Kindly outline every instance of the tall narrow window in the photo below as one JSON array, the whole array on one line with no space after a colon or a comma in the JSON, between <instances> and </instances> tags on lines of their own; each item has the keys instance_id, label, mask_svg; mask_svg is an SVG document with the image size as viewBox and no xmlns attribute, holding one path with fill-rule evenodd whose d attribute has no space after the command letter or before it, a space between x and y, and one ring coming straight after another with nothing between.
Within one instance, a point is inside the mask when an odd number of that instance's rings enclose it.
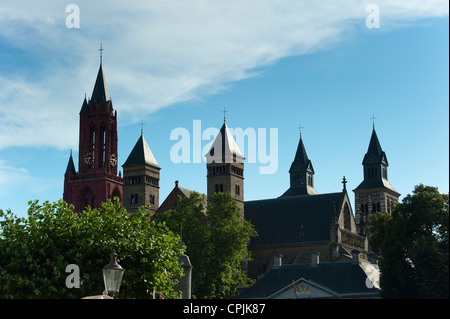
<instances>
[{"instance_id":1,"label":"tall narrow window","mask_svg":"<svg viewBox=\"0 0 450 319\"><path fill-rule=\"evenodd\" d=\"M102 145L101 150L102 150L101 163L99 163L100 168L104 168L105 167L106 159L106 133L105 126L102 124L100 128L101 140Z\"/></svg>"},{"instance_id":2,"label":"tall narrow window","mask_svg":"<svg viewBox=\"0 0 450 319\"><path fill-rule=\"evenodd\" d=\"M96 138L96 134L94 126L91 126L90 129L90 147L89 147L91 155L90 153L90 157L91 157L89 164L90 169L91 168L94 166L95 160L95 148Z\"/></svg>"}]
</instances>

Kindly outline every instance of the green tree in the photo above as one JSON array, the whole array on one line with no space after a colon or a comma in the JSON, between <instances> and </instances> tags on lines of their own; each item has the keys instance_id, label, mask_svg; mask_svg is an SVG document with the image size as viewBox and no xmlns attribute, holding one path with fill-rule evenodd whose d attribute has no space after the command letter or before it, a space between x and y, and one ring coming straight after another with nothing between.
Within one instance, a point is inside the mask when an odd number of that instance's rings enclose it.
<instances>
[{"instance_id":1,"label":"green tree","mask_svg":"<svg viewBox=\"0 0 450 319\"><path fill-rule=\"evenodd\" d=\"M381 296L387 298L449 298L449 238L448 231L449 223L449 194L440 194L437 188L420 184L414 188L413 194L405 197L402 202L396 206L391 214L378 213L370 217L372 235L370 242L372 249L380 253L379 265L381 273L380 283L381 287Z\"/></svg>"},{"instance_id":2,"label":"green tree","mask_svg":"<svg viewBox=\"0 0 450 319\"><path fill-rule=\"evenodd\" d=\"M187 198L180 198L177 208L156 216L158 220L165 222L171 230L180 234L187 247L187 253L193 266L192 277L192 294L197 298L230 298L238 295L238 289L250 285L252 281L246 276L245 269L246 263L250 261L250 254L247 249L247 245L250 239L256 235L254 228L248 221L242 219L239 208L229 193L218 193L210 198L205 208L205 196L194 192Z\"/></svg>"},{"instance_id":3,"label":"green tree","mask_svg":"<svg viewBox=\"0 0 450 319\"><path fill-rule=\"evenodd\" d=\"M104 203L100 209L87 209L80 214L73 213L73 207L61 200L53 203L47 201L41 204L37 200L29 202L28 218L18 218L9 211L0 210L0 298L79 298L90 295L100 295L104 289L101 270L109 261L109 254L114 249L118 256L118 262L125 270L119 298L151 298L153 290L161 291L166 298L178 297L178 293L174 292L173 287L176 282L175 276L181 275L181 268L177 260L182 252L178 246L180 238L161 224L149 222L148 213L143 209L134 215L130 214L122 208L120 202L116 200ZM80 288L70 288L66 287L66 279L71 273L65 271L68 264L76 264L80 271Z\"/></svg>"}]
</instances>

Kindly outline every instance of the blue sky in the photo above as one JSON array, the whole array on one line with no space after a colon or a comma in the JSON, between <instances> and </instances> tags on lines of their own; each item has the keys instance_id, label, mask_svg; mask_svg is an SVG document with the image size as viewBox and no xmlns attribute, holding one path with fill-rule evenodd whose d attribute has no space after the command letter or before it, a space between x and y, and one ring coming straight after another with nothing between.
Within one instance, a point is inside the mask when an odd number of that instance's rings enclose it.
<instances>
[{"instance_id":1,"label":"blue sky","mask_svg":"<svg viewBox=\"0 0 450 319\"><path fill-rule=\"evenodd\" d=\"M315 188L320 193L341 191L341 178L346 175L348 191L356 188L362 179L362 160L369 144L374 114L377 134L389 161L389 181L403 197L420 183L439 187L440 192L449 192L449 84L448 1L319 1L169 1L135 2L131 5L81 1L76 2L80 11L80 28L66 28L66 4L55 5L54 1L6 1L0 3L0 207L25 217L29 199L56 201L62 197L64 174L71 148L77 165L79 112L85 95L91 95L99 64L99 44L103 43L103 67L109 92L118 113L119 165L123 164L140 135L139 121L144 121L144 135L161 169L160 198L164 200L178 179L181 186L206 193L206 163L174 163L169 152L177 141L170 140L170 133L177 128L186 128L193 135L193 120L201 120L202 131L212 126L219 129L223 122L223 108L227 109L227 125L232 128L265 129L269 140L269 128L277 128L278 167L274 174L261 174L259 169L264 163L246 163L244 194L246 200L280 196L289 186L289 169L298 144L300 123L304 143L315 170ZM380 28L366 28L367 7L372 2L380 8ZM201 141L203 148L212 139Z\"/></svg>"}]
</instances>

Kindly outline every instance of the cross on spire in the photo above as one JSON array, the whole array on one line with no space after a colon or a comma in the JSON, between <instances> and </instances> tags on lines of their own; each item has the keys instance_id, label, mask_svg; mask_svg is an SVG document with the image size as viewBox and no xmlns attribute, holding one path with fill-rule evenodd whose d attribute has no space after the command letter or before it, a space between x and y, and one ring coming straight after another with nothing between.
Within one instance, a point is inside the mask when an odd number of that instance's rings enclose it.
<instances>
[{"instance_id":1,"label":"cross on spire","mask_svg":"<svg viewBox=\"0 0 450 319\"><path fill-rule=\"evenodd\" d=\"M103 43L101 43L99 51L100 53L100 62L102 65L102 57L104 49L103 50L102 44Z\"/></svg>"},{"instance_id":2,"label":"cross on spire","mask_svg":"<svg viewBox=\"0 0 450 319\"><path fill-rule=\"evenodd\" d=\"M224 114L224 123L226 123L226 112L228 112L225 107L223 111L222 111Z\"/></svg>"},{"instance_id":3,"label":"cross on spire","mask_svg":"<svg viewBox=\"0 0 450 319\"><path fill-rule=\"evenodd\" d=\"M143 135L143 127L145 123L144 121L143 123L142 119L139 124L141 127L141 135Z\"/></svg>"},{"instance_id":4,"label":"cross on spire","mask_svg":"<svg viewBox=\"0 0 450 319\"><path fill-rule=\"evenodd\" d=\"M344 175L342 182L344 191L346 189L346 185L347 181L345 177Z\"/></svg>"},{"instance_id":5,"label":"cross on spire","mask_svg":"<svg viewBox=\"0 0 450 319\"><path fill-rule=\"evenodd\" d=\"M373 114L371 118L371 119L373 122L373 128L375 128L375 119L377 119Z\"/></svg>"},{"instance_id":6,"label":"cross on spire","mask_svg":"<svg viewBox=\"0 0 450 319\"><path fill-rule=\"evenodd\" d=\"M296 127L299 129L300 133L300 138L302 135L302 130L301 132L302 128L305 128L301 126L301 123L299 127Z\"/></svg>"}]
</instances>

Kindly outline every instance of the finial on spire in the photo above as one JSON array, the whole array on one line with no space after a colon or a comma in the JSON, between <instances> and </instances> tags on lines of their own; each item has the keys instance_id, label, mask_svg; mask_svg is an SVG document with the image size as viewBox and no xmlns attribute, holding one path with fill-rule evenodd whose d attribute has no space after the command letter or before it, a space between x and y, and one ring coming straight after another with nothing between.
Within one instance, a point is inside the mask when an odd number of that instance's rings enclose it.
<instances>
[{"instance_id":1,"label":"finial on spire","mask_svg":"<svg viewBox=\"0 0 450 319\"><path fill-rule=\"evenodd\" d=\"M300 133L300 137L302 137L302 131L301 133L302 128L305 128L301 126L301 123L299 127L296 127L299 129Z\"/></svg>"},{"instance_id":2,"label":"finial on spire","mask_svg":"<svg viewBox=\"0 0 450 319\"><path fill-rule=\"evenodd\" d=\"M222 111L224 114L224 123L226 123L226 112L228 112L224 106L224 110Z\"/></svg>"},{"instance_id":3,"label":"finial on spire","mask_svg":"<svg viewBox=\"0 0 450 319\"><path fill-rule=\"evenodd\" d=\"M344 175L342 182L343 186L343 190L346 190L346 185L347 181Z\"/></svg>"},{"instance_id":4,"label":"finial on spire","mask_svg":"<svg viewBox=\"0 0 450 319\"><path fill-rule=\"evenodd\" d=\"M141 127L141 135L143 135L143 127L145 123L141 120L139 124Z\"/></svg>"},{"instance_id":5,"label":"finial on spire","mask_svg":"<svg viewBox=\"0 0 450 319\"><path fill-rule=\"evenodd\" d=\"M373 115L372 114L372 118L371 118L373 122L373 130L375 127L375 119L378 119Z\"/></svg>"},{"instance_id":6,"label":"finial on spire","mask_svg":"<svg viewBox=\"0 0 450 319\"><path fill-rule=\"evenodd\" d=\"M100 64L102 64L102 57L104 49L103 50L102 44L101 42L99 51L100 53Z\"/></svg>"}]
</instances>

